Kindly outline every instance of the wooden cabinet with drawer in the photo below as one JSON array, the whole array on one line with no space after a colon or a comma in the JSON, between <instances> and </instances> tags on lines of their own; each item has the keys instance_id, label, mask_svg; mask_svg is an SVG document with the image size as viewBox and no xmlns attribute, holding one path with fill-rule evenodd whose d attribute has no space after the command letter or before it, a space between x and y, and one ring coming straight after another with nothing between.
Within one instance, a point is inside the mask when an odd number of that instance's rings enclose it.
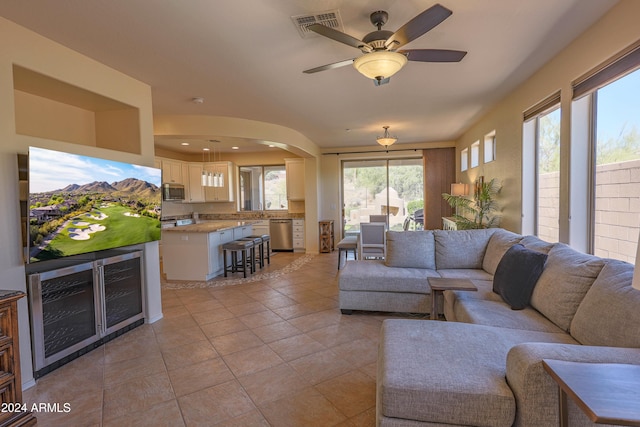
<instances>
[{"instance_id":1,"label":"wooden cabinet with drawer","mask_svg":"<svg viewBox=\"0 0 640 427\"><path fill-rule=\"evenodd\" d=\"M0 427L11 426L31 426L36 424L36 419L30 412L21 410L22 398L22 387L20 367L20 359L18 331L17 301L24 296L24 292L9 290L0 290L0 406L9 408L14 407L16 411L0 411Z\"/></svg>"}]
</instances>

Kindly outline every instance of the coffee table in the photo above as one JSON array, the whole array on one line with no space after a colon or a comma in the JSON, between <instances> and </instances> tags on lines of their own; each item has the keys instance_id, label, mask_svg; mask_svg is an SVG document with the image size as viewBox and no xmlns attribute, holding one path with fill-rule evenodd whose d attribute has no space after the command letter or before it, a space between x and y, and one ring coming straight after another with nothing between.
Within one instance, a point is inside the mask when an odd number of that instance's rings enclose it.
<instances>
[{"instance_id":1,"label":"coffee table","mask_svg":"<svg viewBox=\"0 0 640 427\"><path fill-rule=\"evenodd\" d=\"M428 282L431 289L431 304L432 302L430 317L431 320L438 320L437 303L438 295L442 295L445 290L472 291L477 291L477 287L469 279L453 278L428 278Z\"/></svg>"},{"instance_id":2,"label":"coffee table","mask_svg":"<svg viewBox=\"0 0 640 427\"><path fill-rule=\"evenodd\" d=\"M558 384L559 388L559 398L560 426L568 426L567 397L568 395L577 405L594 423L633 426L640 426L640 395L638 391L640 387L640 365L622 364L589 363L542 359L543 367Z\"/></svg>"}]
</instances>

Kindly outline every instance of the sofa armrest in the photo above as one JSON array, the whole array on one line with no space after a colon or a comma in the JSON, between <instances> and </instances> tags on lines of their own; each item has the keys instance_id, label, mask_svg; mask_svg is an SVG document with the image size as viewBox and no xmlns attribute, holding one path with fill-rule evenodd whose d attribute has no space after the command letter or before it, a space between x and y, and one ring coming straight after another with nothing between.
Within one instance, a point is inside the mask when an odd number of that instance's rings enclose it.
<instances>
[{"instance_id":1,"label":"sofa armrest","mask_svg":"<svg viewBox=\"0 0 640 427\"><path fill-rule=\"evenodd\" d=\"M640 365L640 349L544 343L525 343L514 346L507 354L506 369L507 382L511 388L516 399L517 410L515 426L550 425L558 425L559 416L558 411L558 387L556 382L547 374L542 365L542 359L551 359L580 362L601 363L620 363ZM569 415L574 425L587 425L591 424L581 411L572 408L570 403Z\"/></svg>"}]
</instances>

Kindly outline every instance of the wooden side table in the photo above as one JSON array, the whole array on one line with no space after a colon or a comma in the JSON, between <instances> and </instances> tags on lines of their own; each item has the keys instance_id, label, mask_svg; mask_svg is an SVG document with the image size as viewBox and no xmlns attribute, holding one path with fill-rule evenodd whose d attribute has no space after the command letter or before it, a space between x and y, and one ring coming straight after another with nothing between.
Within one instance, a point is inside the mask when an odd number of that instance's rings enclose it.
<instances>
[{"instance_id":1,"label":"wooden side table","mask_svg":"<svg viewBox=\"0 0 640 427\"><path fill-rule=\"evenodd\" d=\"M427 279L431 290L431 307L430 320L438 320L437 303L438 295L442 295L445 290L472 291L477 291L477 287L469 279L449 278L438 278L432 277Z\"/></svg>"},{"instance_id":2,"label":"wooden side table","mask_svg":"<svg viewBox=\"0 0 640 427\"><path fill-rule=\"evenodd\" d=\"M640 426L640 365L620 364L588 363L543 359L542 363L544 368L559 386L559 398L560 426L568 427L567 396L571 398L593 423L632 426Z\"/></svg>"},{"instance_id":3,"label":"wooden side table","mask_svg":"<svg viewBox=\"0 0 640 427\"><path fill-rule=\"evenodd\" d=\"M324 220L319 222L319 251L322 253L329 253L335 250L334 243L334 220Z\"/></svg>"},{"instance_id":4,"label":"wooden side table","mask_svg":"<svg viewBox=\"0 0 640 427\"><path fill-rule=\"evenodd\" d=\"M20 358L18 328L17 301L24 296L25 292L9 290L0 290L0 404L4 409L6 404L14 404L18 409L3 410L0 414L0 426L31 426L36 424L36 419L31 412L20 409L22 402L22 386L20 364Z\"/></svg>"}]
</instances>

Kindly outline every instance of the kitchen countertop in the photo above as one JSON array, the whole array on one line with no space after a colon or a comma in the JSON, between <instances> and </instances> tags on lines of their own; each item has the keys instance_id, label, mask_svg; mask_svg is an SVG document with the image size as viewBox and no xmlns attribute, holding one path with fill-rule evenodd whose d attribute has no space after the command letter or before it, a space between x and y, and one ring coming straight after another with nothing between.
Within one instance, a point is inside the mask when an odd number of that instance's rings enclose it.
<instances>
[{"instance_id":1,"label":"kitchen countertop","mask_svg":"<svg viewBox=\"0 0 640 427\"><path fill-rule=\"evenodd\" d=\"M235 221L215 220L213 221L201 221L195 224L166 228L161 231L165 232L208 233L231 229L255 224L260 221Z\"/></svg>"}]
</instances>

